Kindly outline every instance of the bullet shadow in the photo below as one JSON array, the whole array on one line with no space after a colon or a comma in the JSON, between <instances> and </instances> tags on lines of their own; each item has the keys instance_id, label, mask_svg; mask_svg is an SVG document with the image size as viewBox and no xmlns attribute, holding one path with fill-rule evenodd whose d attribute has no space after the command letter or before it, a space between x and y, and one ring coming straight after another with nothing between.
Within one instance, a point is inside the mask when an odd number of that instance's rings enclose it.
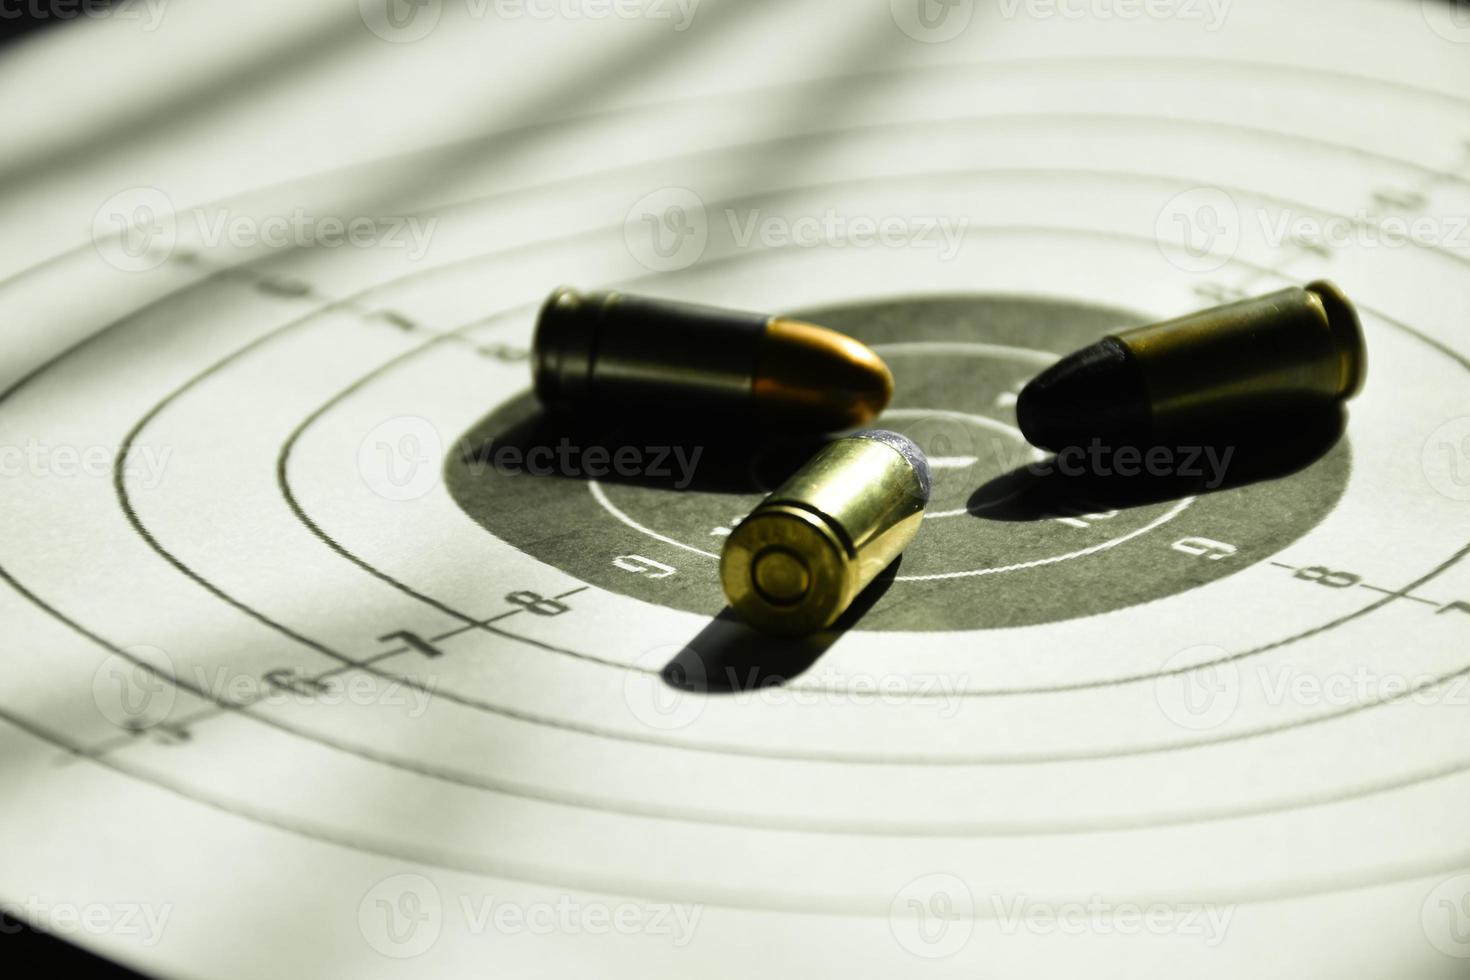
<instances>
[{"instance_id":1,"label":"bullet shadow","mask_svg":"<svg viewBox=\"0 0 1470 980\"><path fill-rule=\"evenodd\" d=\"M984 484L966 502L971 516L996 521L1030 522L1094 510L1116 510L1169 502L1294 475L1323 458L1338 444L1345 432L1347 413L1341 404L1292 414L1289 419L1262 419L1171 438L1167 445L1134 447L1145 456L1152 448L1168 449L1176 466L1182 467L1189 450L1200 449L1192 464L1201 472L1142 473L1135 475L1064 472L1059 456L1011 471ZM1209 450L1217 462L1230 454L1220 473L1211 472ZM1106 466L1111 466L1116 446L1104 458Z\"/></svg>"},{"instance_id":2,"label":"bullet shadow","mask_svg":"<svg viewBox=\"0 0 1470 980\"><path fill-rule=\"evenodd\" d=\"M782 686L809 670L844 633L853 628L892 585L902 561L901 556L863 591L830 629L805 637L783 637L762 633L745 624L727 607L661 670L660 677L672 688L692 693L727 694Z\"/></svg>"},{"instance_id":3,"label":"bullet shadow","mask_svg":"<svg viewBox=\"0 0 1470 980\"><path fill-rule=\"evenodd\" d=\"M588 449L598 447L613 459L620 448L637 449L647 461L649 448L682 448L685 461L700 453L687 484L671 453L662 461L664 472L618 471L614 468L594 476L579 466L575 473L554 465L549 472L532 472L518 464L509 478L591 480L667 492L747 495L772 491L839 435L756 427L742 421L738 428L715 419L618 419L595 424L544 410L534 395L527 394L511 401L476 424L447 457L446 467L467 471L477 479L495 477L507 471L496 459L507 448L521 464L531 450L555 450L564 443L576 451L573 458L583 460ZM899 567L897 561L862 592L831 629L802 639L758 633L725 608L662 673L670 687L726 694L781 684L807 671L842 634L854 626L891 585Z\"/></svg>"}]
</instances>

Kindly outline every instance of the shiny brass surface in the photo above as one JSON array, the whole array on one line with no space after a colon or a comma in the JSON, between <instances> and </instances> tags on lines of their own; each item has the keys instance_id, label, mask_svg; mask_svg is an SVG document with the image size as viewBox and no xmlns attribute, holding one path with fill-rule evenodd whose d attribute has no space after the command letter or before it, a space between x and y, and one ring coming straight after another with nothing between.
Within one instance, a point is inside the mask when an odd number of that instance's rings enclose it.
<instances>
[{"instance_id":1,"label":"shiny brass surface","mask_svg":"<svg viewBox=\"0 0 1470 980\"><path fill-rule=\"evenodd\" d=\"M1114 335L1131 354L1143 376L1152 413L1152 428L1157 435L1206 427L1242 416L1340 401L1356 394L1365 382L1367 356L1361 327L1352 304L1333 283L1318 281Z\"/></svg>"},{"instance_id":2,"label":"shiny brass surface","mask_svg":"<svg viewBox=\"0 0 1470 980\"><path fill-rule=\"evenodd\" d=\"M921 456L915 461L889 444L861 434L831 442L738 525L727 540L721 559L721 581L734 612L756 627L774 633L805 634L829 627L876 577L895 560L919 530L928 496L928 479Z\"/></svg>"}]
</instances>

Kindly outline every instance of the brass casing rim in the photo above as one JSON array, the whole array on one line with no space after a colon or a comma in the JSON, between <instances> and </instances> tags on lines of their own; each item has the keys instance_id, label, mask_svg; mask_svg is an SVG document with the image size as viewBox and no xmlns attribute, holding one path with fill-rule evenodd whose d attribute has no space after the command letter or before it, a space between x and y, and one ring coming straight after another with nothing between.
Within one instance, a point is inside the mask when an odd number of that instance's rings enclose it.
<instances>
[{"instance_id":1,"label":"brass casing rim","mask_svg":"<svg viewBox=\"0 0 1470 980\"><path fill-rule=\"evenodd\" d=\"M797 636L829 627L850 604L855 592L853 553L831 525L815 512L791 504L773 503L760 507L733 531L722 552L720 567L722 585L734 611L748 622L770 632ZM771 603L752 586L754 563L769 550L780 550L801 558L810 580L805 592L798 600L785 603Z\"/></svg>"},{"instance_id":2,"label":"brass casing rim","mask_svg":"<svg viewBox=\"0 0 1470 980\"><path fill-rule=\"evenodd\" d=\"M1338 350L1341 369L1340 398L1351 399L1361 392L1366 382L1367 366L1366 342L1360 319L1352 303L1335 283L1325 280L1316 280L1304 287L1318 302Z\"/></svg>"},{"instance_id":3,"label":"brass casing rim","mask_svg":"<svg viewBox=\"0 0 1470 980\"><path fill-rule=\"evenodd\" d=\"M542 405L568 412L583 396L589 385L593 363L589 353L591 346L590 340L607 301L605 295L600 302L570 286L559 286L549 295L539 309L532 344L533 387Z\"/></svg>"}]
</instances>

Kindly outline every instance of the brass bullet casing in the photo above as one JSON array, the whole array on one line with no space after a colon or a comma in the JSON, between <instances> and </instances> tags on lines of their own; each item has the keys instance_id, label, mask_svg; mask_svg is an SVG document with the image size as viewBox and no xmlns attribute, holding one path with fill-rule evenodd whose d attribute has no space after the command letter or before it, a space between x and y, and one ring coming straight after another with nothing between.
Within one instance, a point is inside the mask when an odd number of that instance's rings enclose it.
<instances>
[{"instance_id":1,"label":"brass bullet casing","mask_svg":"<svg viewBox=\"0 0 1470 980\"><path fill-rule=\"evenodd\" d=\"M931 488L928 462L919 448L903 435L883 430L866 430L830 443L748 515L727 537L720 564L721 581L731 608L749 624L769 632L796 636L830 627L857 596L906 549L921 525Z\"/></svg>"},{"instance_id":2,"label":"brass bullet casing","mask_svg":"<svg viewBox=\"0 0 1470 980\"><path fill-rule=\"evenodd\" d=\"M1318 281L1110 336L1059 361L1025 387L1017 404L1018 421L1029 442L1054 451L1095 440L1130 445L1201 431L1218 431L1243 420L1284 418L1300 410L1332 406L1356 395L1365 383L1367 358L1361 324L1350 300L1331 282Z\"/></svg>"},{"instance_id":3,"label":"brass bullet casing","mask_svg":"<svg viewBox=\"0 0 1470 980\"><path fill-rule=\"evenodd\" d=\"M893 390L893 378L884 362L868 347L835 331L799 321L610 292L585 293L563 287L552 293L539 314L532 359L536 394L547 408L567 415L589 417L663 415L738 423L783 424L823 432L857 427L871 421L887 405Z\"/></svg>"}]
</instances>

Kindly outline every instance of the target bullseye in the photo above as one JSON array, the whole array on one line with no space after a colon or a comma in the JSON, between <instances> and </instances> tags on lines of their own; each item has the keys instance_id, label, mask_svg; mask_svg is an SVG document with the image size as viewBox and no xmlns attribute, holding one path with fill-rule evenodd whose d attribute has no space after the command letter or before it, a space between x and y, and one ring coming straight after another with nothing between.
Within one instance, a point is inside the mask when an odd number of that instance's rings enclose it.
<instances>
[{"instance_id":1,"label":"target bullseye","mask_svg":"<svg viewBox=\"0 0 1470 980\"><path fill-rule=\"evenodd\" d=\"M1289 478L1304 485L1294 492L1312 506L1263 506L1260 491L1215 494L1204 446L1181 454L1165 479L1162 495L1146 480L1070 479L1024 442L1013 422L1014 394L1039 368L1127 314L1050 302L973 297L866 304L810 311L809 315L871 344L885 356L896 377L898 396L880 423L909 436L935 460L933 500L923 530L902 558L891 587L855 627L861 630L955 630L1020 625L1088 615L1191 589L1250 565L1251 553L1227 562L1199 562L1174 545L1250 521L1254 556L1273 554L1312 528L1330 509L1346 483L1348 448L1343 441L1314 466ZM735 447L735 458L717 458L722 447L708 446L690 492L680 492L656 481L532 479L459 466L450 458L447 485L460 506L493 533L587 581L656 602L713 615L723 608L714 566L732 522L771 488L719 474L760 474L761 448ZM691 554L709 564L680 580L625 576L601 559L602 554L636 554L670 565ZM483 421L464 440L473 445L493 444L537 415L535 406L517 398ZM551 495L589 531L571 543L539 533L532 502ZM782 580L779 563L770 570L775 589L795 588Z\"/></svg>"}]
</instances>

